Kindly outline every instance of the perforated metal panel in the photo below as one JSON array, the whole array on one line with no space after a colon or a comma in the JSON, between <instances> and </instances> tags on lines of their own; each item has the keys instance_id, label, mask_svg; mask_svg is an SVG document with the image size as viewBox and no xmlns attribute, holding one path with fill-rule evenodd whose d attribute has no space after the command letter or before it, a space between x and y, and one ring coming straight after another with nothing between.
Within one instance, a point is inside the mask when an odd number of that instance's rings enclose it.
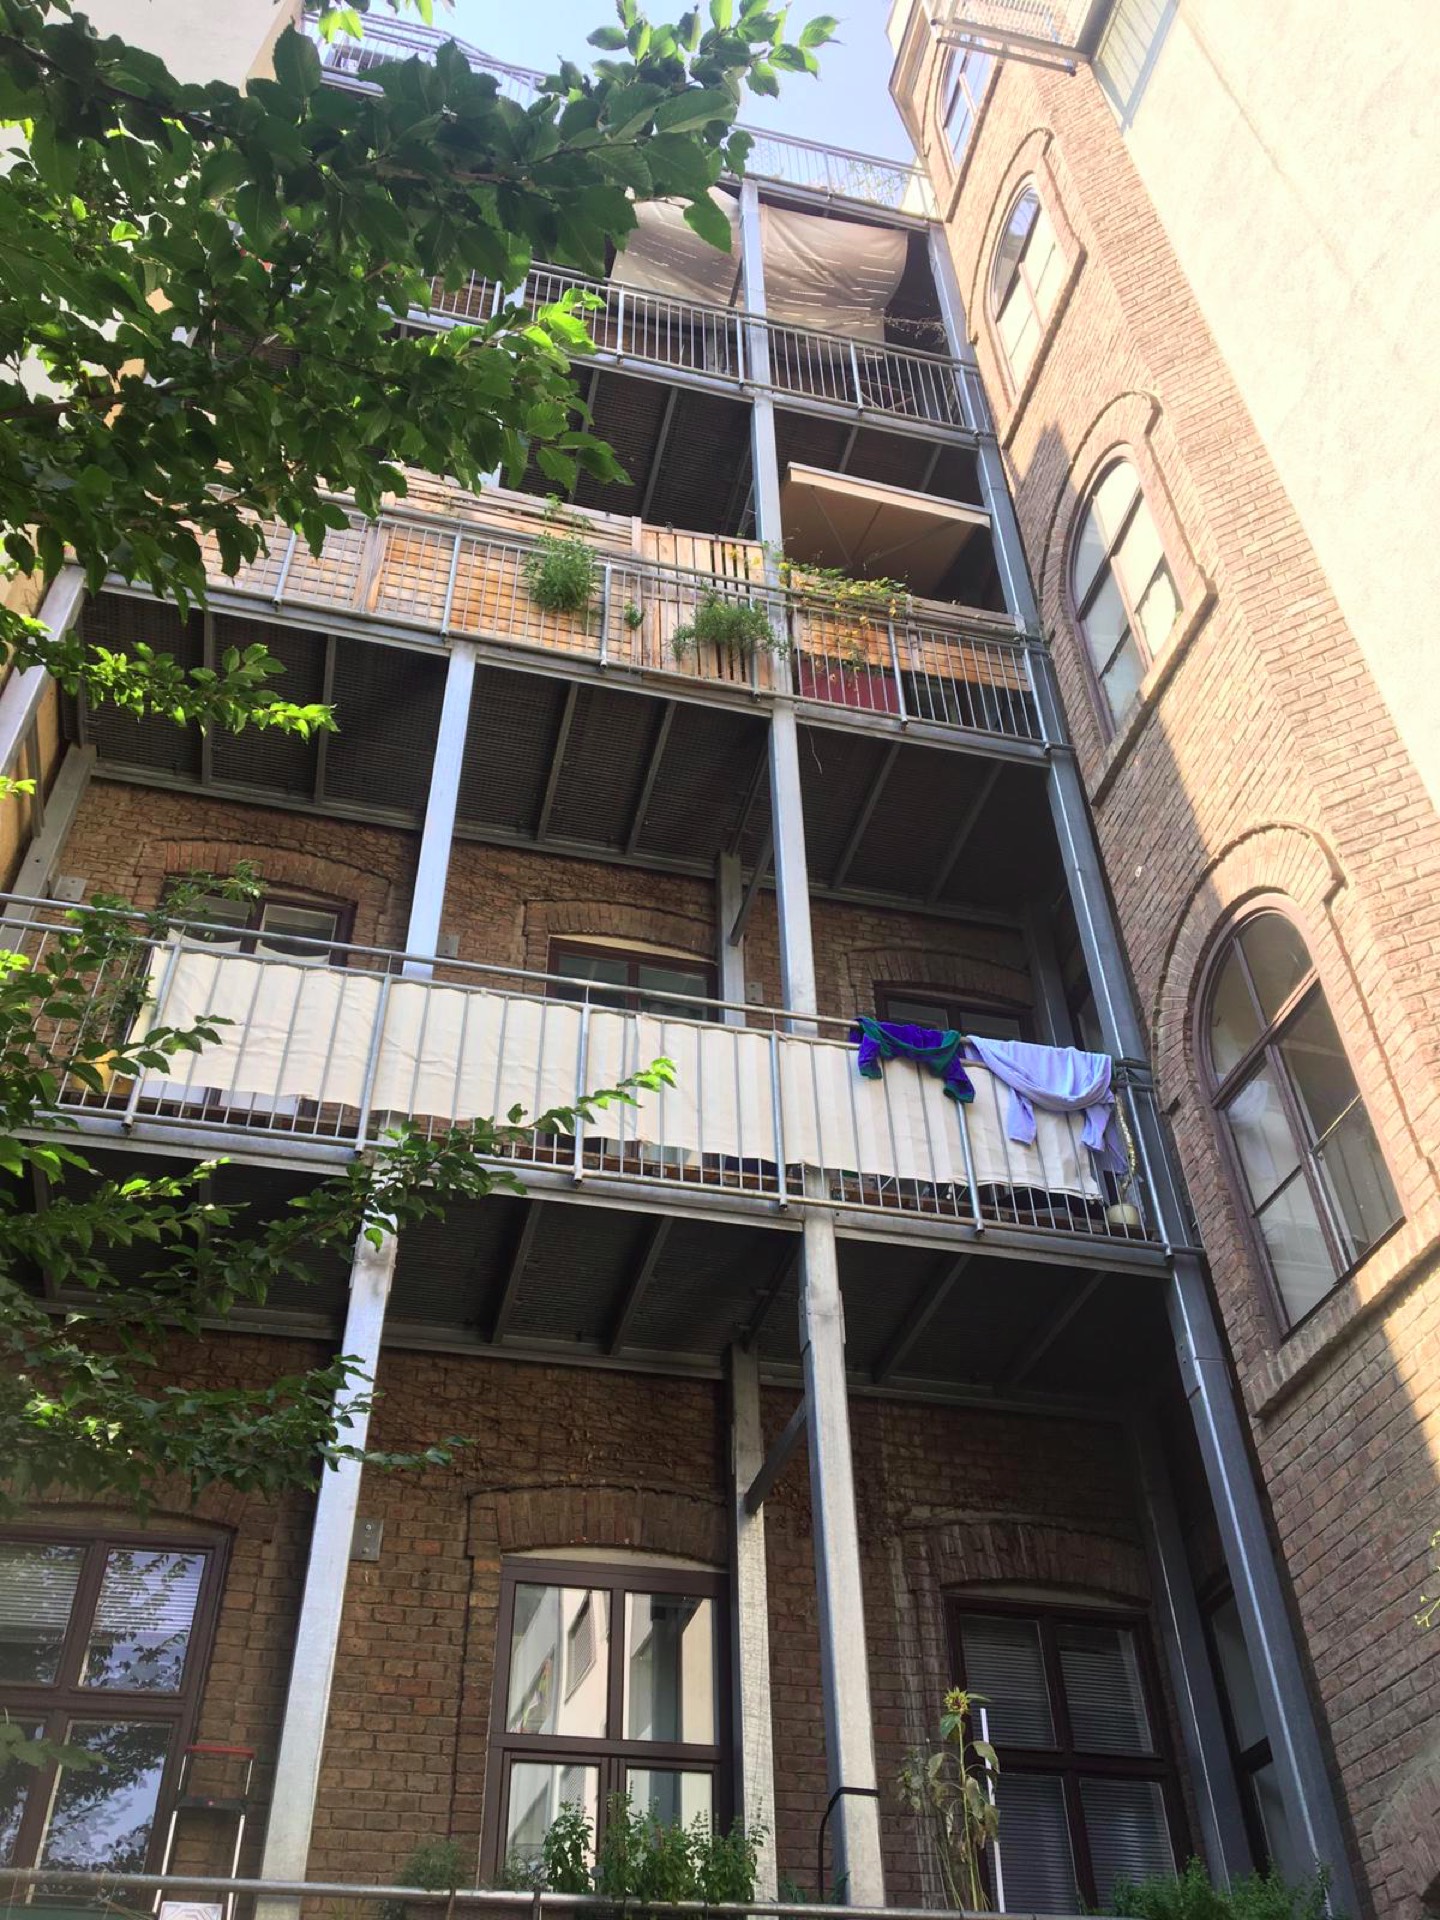
<instances>
[{"instance_id":1,"label":"perforated metal panel","mask_svg":"<svg viewBox=\"0 0 1440 1920\"><path fill-rule=\"evenodd\" d=\"M104 593L86 601L78 628L86 643L128 654L140 640L187 668L199 666L203 659L203 623L199 613L183 618L174 607L159 601ZM87 738L96 745L99 761L142 770L197 776L200 770L201 740L198 727L180 728L165 716L137 719L106 702L91 707L86 719Z\"/></svg>"},{"instance_id":2,"label":"perforated metal panel","mask_svg":"<svg viewBox=\"0 0 1440 1920\"><path fill-rule=\"evenodd\" d=\"M548 1205L543 1208L531 1262L515 1296L508 1332L517 1343L529 1338L600 1348L607 1342L631 1279L639 1268L656 1225L648 1215L613 1209Z\"/></svg>"},{"instance_id":3,"label":"perforated metal panel","mask_svg":"<svg viewBox=\"0 0 1440 1920\"><path fill-rule=\"evenodd\" d=\"M476 674L458 806L458 818L469 826L504 827L532 833L537 825L567 691L565 683L535 675L481 667Z\"/></svg>"},{"instance_id":4,"label":"perforated metal panel","mask_svg":"<svg viewBox=\"0 0 1440 1920\"><path fill-rule=\"evenodd\" d=\"M655 735L659 703L643 696L597 688L585 688L579 693L552 820L552 831L557 837L583 840L599 848L624 846L635 811Z\"/></svg>"},{"instance_id":5,"label":"perforated metal panel","mask_svg":"<svg viewBox=\"0 0 1440 1920\"><path fill-rule=\"evenodd\" d=\"M718 1358L747 1322L754 1305L757 1279L771 1272L789 1238L761 1228L730 1227L677 1219L672 1225L665 1247L626 1339L628 1348L650 1352L678 1352Z\"/></svg>"},{"instance_id":6,"label":"perforated metal panel","mask_svg":"<svg viewBox=\"0 0 1440 1920\"><path fill-rule=\"evenodd\" d=\"M714 859L729 841L741 809L756 760L765 746L765 724L756 717L681 703L676 708L665 751L640 836L640 848L656 854Z\"/></svg>"},{"instance_id":7,"label":"perforated metal panel","mask_svg":"<svg viewBox=\"0 0 1440 1920\"><path fill-rule=\"evenodd\" d=\"M477 1205L451 1208L444 1219L421 1221L401 1235L389 1312L392 1322L407 1322L488 1336L510 1263L511 1252L527 1203L517 1196L494 1195Z\"/></svg>"},{"instance_id":8,"label":"perforated metal panel","mask_svg":"<svg viewBox=\"0 0 1440 1920\"><path fill-rule=\"evenodd\" d=\"M419 819L423 814L444 687L444 662L401 649L370 644L346 637L340 640L336 657L335 696L339 729L327 747L326 790L328 796L400 809Z\"/></svg>"},{"instance_id":9,"label":"perforated metal panel","mask_svg":"<svg viewBox=\"0 0 1440 1920\"><path fill-rule=\"evenodd\" d=\"M872 788L888 753L889 742L875 737L833 729L805 727L800 730L800 766L807 852L812 880L826 884L831 883L855 821ZM855 884L856 859L846 882ZM861 848L862 854L870 838L868 831ZM883 890L894 891L893 881Z\"/></svg>"},{"instance_id":10,"label":"perforated metal panel","mask_svg":"<svg viewBox=\"0 0 1440 1920\"><path fill-rule=\"evenodd\" d=\"M909 745L901 751L872 814L849 873L850 885L903 894L923 902L941 871L963 817L989 770L983 760ZM962 853L955 879L958 901L972 898L965 877L966 853ZM816 792L817 812L823 804L823 792ZM1017 893L1025 884L1017 881Z\"/></svg>"},{"instance_id":11,"label":"perforated metal panel","mask_svg":"<svg viewBox=\"0 0 1440 1920\"><path fill-rule=\"evenodd\" d=\"M748 467L750 446L749 409L735 400L683 388L677 394L675 411L647 516L651 524L668 525L701 532L731 534L740 531L733 515L746 490L737 486L738 476Z\"/></svg>"},{"instance_id":12,"label":"perforated metal panel","mask_svg":"<svg viewBox=\"0 0 1440 1920\"><path fill-rule=\"evenodd\" d=\"M776 408L777 455L782 481L787 467L792 463L815 466L832 471L838 469L852 431L849 423Z\"/></svg>"},{"instance_id":13,"label":"perforated metal panel","mask_svg":"<svg viewBox=\"0 0 1440 1920\"><path fill-rule=\"evenodd\" d=\"M631 515L639 511L650 466L664 417L666 390L660 383L632 379L598 368L592 375L593 431L609 444L628 477L625 481L603 485L587 474L582 474L575 496L578 505Z\"/></svg>"},{"instance_id":14,"label":"perforated metal panel","mask_svg":"<svg viewBox=\"0 0 1440 1920\"><path fill-rule=\"evenodd\" d=\"M865 429L857 437L846 468L847 472L859 478L913 490L922 490L934 450L929 443L916 437Z\"/></svg>"},{"instance_id":15,"label":"perforated metal panel","mask_svg":"<svg viewBox=\"0 0 1440 1920\"><path fill-rule=\"evenodd\" d=\"M314 790L318 743L280 730L247 728L241 735L218 730L212 735L212 764L215 777L288 794L310 794ZM269 685L281 698L298 703L315 703L323 699L325 640L321 633L279 626L259 620L216 615L214 625L217 668L225 650L264 643L286 671Z\"/></svg>"}]
</instances>

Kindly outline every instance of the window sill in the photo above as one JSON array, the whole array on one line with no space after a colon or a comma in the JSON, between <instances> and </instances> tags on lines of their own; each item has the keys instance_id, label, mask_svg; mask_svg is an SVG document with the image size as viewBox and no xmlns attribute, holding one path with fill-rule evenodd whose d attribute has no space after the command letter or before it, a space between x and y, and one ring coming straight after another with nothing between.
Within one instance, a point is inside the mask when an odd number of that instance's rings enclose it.
<instances>
[{"instance_id":1,"label":"window sill","mask_svg":"<svg viewBox=\"0 0 1440 1920\"><path fill-rule=\"evenodd\" d=\"M1098 806L1105 798L1154 713L1166 688L1191 648L1215 604L1216 592L1208 577L1202 576L1203 590L1197 606L1158 659L1153 661L1142 681L1134 701L1120 720L1105 750L1098 769L1089 786L1091 803Z\"/></svg>"},{"instance_id":2,"label":"window sill","mask_svg":"<svg viewBox=\"0 0 1440 1920\"><path fill-rule=\"evenodd\" d=\"M1287 1401L1378 1313L1384 1311L1398 1295L1420 1277L1440 1255L1440 1202L1439 1198L1402 1223L1283 1340L1278 1350L1250 1368L1243 1380L1244 1401L1253 1416L1267 1421L1277 1416Z\"/></svg>"}]
</instances>

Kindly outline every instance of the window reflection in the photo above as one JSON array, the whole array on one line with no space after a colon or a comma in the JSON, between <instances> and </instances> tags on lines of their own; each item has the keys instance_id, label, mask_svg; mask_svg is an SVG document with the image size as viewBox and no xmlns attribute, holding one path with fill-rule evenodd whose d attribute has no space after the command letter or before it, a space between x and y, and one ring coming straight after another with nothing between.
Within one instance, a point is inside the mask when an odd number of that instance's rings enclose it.
<instances>
[{"instance_id":1,"label":"window reflection","mask_svg":"<svg viewBox=\"0 0 1440 1920\"><path fill-rule=\"evenodd\" d=\"M648 1813L658 1824L690 1826L697 1820L713 1828L713 1779L709 1773L693 1770L630 1768L627 1774L627 1790L636 1809Z\"/></svg>"},{"instance_id":2,"label":"window reflection","mask_svg":"<svg viewBox=\"0 0 1440 1920\"><path fill-rule=\"evenodd\" d=\"M694 1596L631 1593L626 1600L626 1669L624 1737L709 1745L715 1738L715 1661L712 1601Z\"/></svg>"},{"instance_id":3,"label":"window reflection","mask_svg":"<svg viewBox=\"0 0 1440 1920\"><path fill-rule=\"evenodd\" d=\"M79 1545L14 1541L0 1543L0 1685L51 1685L58 1677L61 1656L85 1551Z\"/></svg>"},{"instance_id":4,"label":"window reflection","mask_svg":"<svg viewBox=\"0 0 1440 1920\"><path fill-rule=\"evenodd\" d=\"M513 1865L532 1865L540 1859L548 1829L564 1805L578 1806L589 1818L593 1835L599 1808L599 1768L581 1763L549 1763L517 1759L510 1769L504 1860Z\"/></svg>"},{"instance_id":5,"label":"window reflection","mask_svg":"<svg viewBox=\"0 0 1440 1920\"><path fill-rule=\"evenodd\" d=\"M113 1547L108 1553L87 1649L83 1683L88 1687L175 1693L180 1688L205 1563L202 1555Z\"/></svg>"},{"instance_id":6,"label":"window reflection","mask_svg":"<svg viewBox=\"0 0 1440 1920\"><path fill-rule=\"evenodd\" d=\"M123 1872L144 1870L168 1744L169 1726L154 1722L77 1722L68 1729L67 1742L94 1755L99 1764L86 1770L61 1769L53 1798L40 1858L42 1866Z\"/></svg>"},{"instance_id":7,"label":"window reflection","mask_svg":"<svg viewBox=\"0 0 1440 1920\"><path fill-rule=\"evenodd\" d=\"M511 1637L507 1727L510 1732L604 1738L607 1731L607 1676L609 1633L608 1594L603 1590L524 1584L517 1586Z\"/></svg>"}]
</instances>

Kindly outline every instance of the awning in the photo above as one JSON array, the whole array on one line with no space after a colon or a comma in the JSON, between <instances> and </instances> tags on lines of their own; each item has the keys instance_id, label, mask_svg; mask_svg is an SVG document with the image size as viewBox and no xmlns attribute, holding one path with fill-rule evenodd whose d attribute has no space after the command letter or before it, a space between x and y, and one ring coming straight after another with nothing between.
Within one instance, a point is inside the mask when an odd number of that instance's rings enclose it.
<instances>
[{"instance_id":1,"label":"awning","mask_svg":"<svg viewBox=\"0 0 1440 1920\"><path fill-rule=\"evenodd\" d=\"M786 554L793 560L843 568L853 574L902 578L913 593L923 596L938 593L969 541L990 524L983 509L897 487L792 462L787 469L782 487L782 525Z\"/></svg>"},{"instance_id":2,"label":"awning","mask_svg":"<svg viewBox=\"0 0 1440 1920\"><path fill-rule=\"evenodd\" d=\"M884 314L905 270L908 241L903 232L767 206L761 208L767 311L771 318L879 342L884 338ZM638 224L614 262L610 278L615 284L704 304L723 306L737 305L740 268L737 201L718 187L710 195L731 223L732 249L728 255L705 243L684 221L682 203L670 201L645 202L636 208Z\"/></svg>"}]
</instances>

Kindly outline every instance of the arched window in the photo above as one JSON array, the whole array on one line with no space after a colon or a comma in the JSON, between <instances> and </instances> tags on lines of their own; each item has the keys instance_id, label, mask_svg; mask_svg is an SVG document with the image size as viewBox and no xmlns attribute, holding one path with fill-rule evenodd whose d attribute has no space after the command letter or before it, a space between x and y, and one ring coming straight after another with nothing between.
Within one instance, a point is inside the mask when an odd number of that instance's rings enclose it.
<instances>
[{"instance_id":1,"label":"arched window","mask_svg":"<svg viewBox=\"0 0 1440 1920\"><path fill-rule=\"evenodd\" d=\"M1401 1210L1313 963L1296 928L1279 911L1265 910L1246 920L1222 945L1211 974L1203 1008L1202 1043L1213 1101L1229 1139L1252 1220L1289 1325L1307 1314L1399 1219Z\"/></svg>"},{"instance_id":2,"label":"arched window","mask_svg":"<svg viewBox=\"0 0 1440 1920\"><path fill-rule=\"evenodd\" d=\"M1118 459L1106 468L1088 496L1073 547L1071 585L1083 639L1111 720L1118 720L1134 699L1148 665L1165 647L1180 609L1180 601L1153 517L1144 499L1137 471L1128 460Z\"/></svg>"},{"instance_id":3,"label":"arched window","mask_svg":"<svg viewBox=\"0 0 1440 1920\"><path fill-rule=\"evenodd\" d=\"M1015 201L997 247L991 277L992 310L1004 357L1015 386L1020 386L1034 361L1048 321L1056 306L1064 271L1064 262L1052 223L1034 187L1027 187Z\"/></svg>"},{"instance_id":4,"label":"arched window","mask_svg":"<svg viewBox=\"0 0 1440 1920\"><path fill-rule=\"evenodd\" d=\"M976 48L953 51L946 65L940 89L940 109L943 128L951 156L957 167L965 154L994 66L994 55Z\"/></svg>"}]
</instances>

